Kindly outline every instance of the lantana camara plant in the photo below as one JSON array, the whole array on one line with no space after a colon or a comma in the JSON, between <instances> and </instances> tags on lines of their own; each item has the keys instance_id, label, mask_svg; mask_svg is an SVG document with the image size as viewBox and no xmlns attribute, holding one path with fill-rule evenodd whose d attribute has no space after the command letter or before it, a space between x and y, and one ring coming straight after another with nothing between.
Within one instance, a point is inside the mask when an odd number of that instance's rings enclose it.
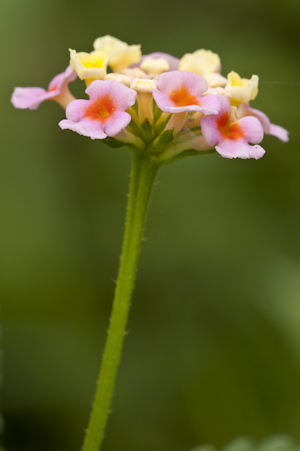
<instances>
[{"instance_id":1,"label":"lantana camara plant","mask_svg":"<svg viewBox=\"0 0 300 451\"><path fill-rule=\"evenodd\" d=\"M249 105L258 95L258 75L252 75L251 79L241 78L234 70L225 77L221 74L221 64L219 56L209 50L200 49L179 59L166 53L156 52L143 56L139 45L129 45L111 36L104 36L95 40L92 53L70 50L70 60L67 69L53 78L47 89L39 88L15 88L11 100L14 107L22 109L36 109L46 100L57 101L65 110L66 118L58 122L61 130L70 130L94 140L99 139L110 147L128 146L132 159L132 171L123 246L110 323L93 407L82 451L98 451L102 442L109 412L124 339L148 204L157 171L163 165L191 155L201 155L216 152L224 158L259 159L266 153L260 145L265 134L273 135L285 143L289 140L287 130L278 125L272 124L266 114ZM78 77L85 82L88 99L74 99L68 85Z\"/></svg>"}]
</instances>

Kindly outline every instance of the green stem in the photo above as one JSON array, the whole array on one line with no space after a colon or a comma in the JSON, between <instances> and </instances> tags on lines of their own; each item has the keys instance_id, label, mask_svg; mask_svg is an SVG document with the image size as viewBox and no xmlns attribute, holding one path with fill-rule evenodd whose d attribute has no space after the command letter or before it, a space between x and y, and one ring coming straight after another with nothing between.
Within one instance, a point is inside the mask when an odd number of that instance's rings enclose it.
<instances>
[{"instance_id":1,"label":"green stem","mask_svg":"<svg viewBox=\"0 0 300 451\"><path fill-rule=\"evenodd\" d=\"M109 412L126 329L128 316L137 267L147 209L154 181L159 165L151 160L147 155L132 151L132 170L125 231L118 277L109 328L99 376L97 388L89 424L83 446L83 451L98 451L101 445Z\"/></svg>"}]
</instances>

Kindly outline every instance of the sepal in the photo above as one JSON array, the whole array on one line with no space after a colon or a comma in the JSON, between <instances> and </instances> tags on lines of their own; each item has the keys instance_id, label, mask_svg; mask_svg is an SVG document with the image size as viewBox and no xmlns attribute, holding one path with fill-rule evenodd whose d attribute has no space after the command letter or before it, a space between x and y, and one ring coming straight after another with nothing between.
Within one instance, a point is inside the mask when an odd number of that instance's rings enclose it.
<instances>
[{"instance_id":1,"label":"sepal","mask_svg":"<svg viewBox=\"0 0 300 451\"><path fill-rule=\"evenodd\" d=\"M153 127L147 118L142 122L141 127L143 134L143 138L146 143L148 143L152 141L154 136L154 132Z\"/></svg>"},{"instance_id":2,"label":"sepal","mask_svg":"<svg viewBox=\"0 0 300 451\"><path fill-rule=\"evenodd\" d=\"M154 140L152 147L153 148L155 153L161 153L174 138L173 134L174 128L172 128L165 131L159 136Z\"/></svg>"}]
</instances>

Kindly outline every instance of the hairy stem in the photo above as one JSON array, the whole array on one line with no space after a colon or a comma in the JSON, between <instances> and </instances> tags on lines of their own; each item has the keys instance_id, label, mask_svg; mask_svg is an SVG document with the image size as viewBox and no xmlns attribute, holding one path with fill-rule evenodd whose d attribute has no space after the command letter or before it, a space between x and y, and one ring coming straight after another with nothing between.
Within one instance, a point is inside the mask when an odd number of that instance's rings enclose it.
<instances>
[{"instance_id":1,"label":"hairy stem","mask_svg":"<svg viewBox=\"0 0 300 451\"><path fill-rule=\"evenodd\" d=\"M126 221L122 252L110 323L101 366L94 402L90 419L83 446L83 451L99 451L102 442L109 412L126 329L128 316L137 267L146 215L153 184L159 165L151 160L147 155L132 151L132 169Z\"/></svg>"}]
</instances>

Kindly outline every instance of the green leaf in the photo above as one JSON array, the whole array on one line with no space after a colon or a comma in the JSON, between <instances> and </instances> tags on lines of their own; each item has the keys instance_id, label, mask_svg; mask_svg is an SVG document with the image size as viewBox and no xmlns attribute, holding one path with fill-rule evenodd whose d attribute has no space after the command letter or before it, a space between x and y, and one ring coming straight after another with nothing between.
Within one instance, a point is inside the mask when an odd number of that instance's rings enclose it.
<instances>
[{"instance_id":1,"label":"green leaf","mask_svg":"<svg viewBox=\"0 0 300 451\"><path fill-rule=\"evenodd\" d=\"M126 146L126 143L124 143L115 139L116 138L108 137L102 140L102 142L106 144L108 146L112 148L118 148Z\"/></svg>"}]
</instances>

